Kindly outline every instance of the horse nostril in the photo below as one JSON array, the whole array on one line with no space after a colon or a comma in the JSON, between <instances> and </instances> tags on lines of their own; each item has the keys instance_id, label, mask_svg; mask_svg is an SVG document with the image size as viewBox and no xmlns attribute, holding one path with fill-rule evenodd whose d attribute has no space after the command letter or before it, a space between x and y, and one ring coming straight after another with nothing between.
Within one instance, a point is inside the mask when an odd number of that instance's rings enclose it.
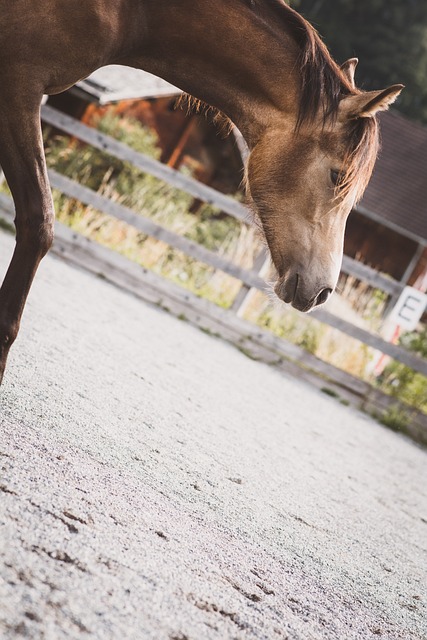
<instances>
[{"instance_id":1,"label":"horse nostril","mask_svg":"<svg viewBox=\"0 0 427 640\"><path fill-rule=\"evenodd\" d=\"M332 293L332 289L330 288L324 288L318 295L315 301L315 306L321 305L322 304L327 301L329 297Z\"/></svg>"}]
</instances>

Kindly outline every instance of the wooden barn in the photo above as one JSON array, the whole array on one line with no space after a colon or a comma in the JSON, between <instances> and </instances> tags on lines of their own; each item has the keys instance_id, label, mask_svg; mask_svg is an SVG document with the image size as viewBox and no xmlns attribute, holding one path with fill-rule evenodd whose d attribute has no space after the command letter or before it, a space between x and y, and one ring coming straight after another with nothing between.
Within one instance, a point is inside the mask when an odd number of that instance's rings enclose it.
<instances>
[{"instance_id":1,"label":"wooden barn","mask_svg":"<svg viewBox=\"0 0 427 640\"><path fill-rule=\"evenodd\" d=\"M389 274L399 281L415 286L423 291L427 291L427 129L405 118L394 110L380 114L382 143L380 155L375 168L373 176L362 200L350 217L348 222L345 245L345 253L379 270Z\"/></svg>"},{"instance_id":2,"label":"wooden barn","mask_svg":"<svg viewBox=\"0 0 427 640\"><path fill-rule=\"evenodd\" d=\"M405 118L393 110L381 114L382 149L373 176L362 201L352 213L348 221L345 244L346 254L402 282L414 285L423 290L427 288L427 129ZM189 166L197 179L225 193L236 193L241 183L245 146L236 130L227 138L218 134L218 129L205 114L189 113L175 107L181 91L166 82L141 71L123 67L111 66L99 70L67 92L49 99L49 104L87 123L107 109L136 118L156 132L161 149L161 161L177 169L184 163Z\"/></svg>"}]
</instances>

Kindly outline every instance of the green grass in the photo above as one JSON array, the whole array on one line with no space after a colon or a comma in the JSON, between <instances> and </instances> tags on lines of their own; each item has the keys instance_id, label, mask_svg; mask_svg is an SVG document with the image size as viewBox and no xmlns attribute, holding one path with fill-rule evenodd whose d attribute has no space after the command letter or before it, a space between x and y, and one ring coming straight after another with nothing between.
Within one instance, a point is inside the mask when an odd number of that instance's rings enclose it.
<instances>
[{"instance_id":1,"label":"green grass","mask_svg":"<svg viewBox=\"0 0 427 640\"><path fill-rule=\"evenodd\" d=\"M242 227L239 222L227 216L221 216L218 210L208 205L203 205L196 214L189 212L194 200L192 196L169 186L152 176L144 174L133 166L65 136L50 137L47 129L45 136L47 140L46 155L48 166L91 189L149 218L168 229L233 260L243 257L242 266L250 266L257 246L254 240L254 232ZM118 252L143 266L224 307L230 306L240 286L238 281L192 259L179 251L145 235L132 227L105 214L54 191L54 201L58 219L79 232ZM100 130L141 152L158 159L160 153L153 133L143 127L136 121L108 115L97 123ZM241 251L246 238L246 251Z\"/></svg>"},{"instance_id":2,"label":"green grass","mask_svg":"<svg viewBox=\"0 0 427 640\"><path fill-rule=\"evenodd\" d=\"M15 229L14 225L1 217L0 218L0 229L7 232L8 233L14 234L15 233Z\"/></svg>"},{"instance_id":3,"label":"green grass","mask_svg":"<svg viewBox=\"0 0 427 640\"><path fill-rule=\"evenodd\" d=\"M427 414L427 377L414 371L405 365L396 361L391 361L385 369L378 383L379 387L384 391ZM423 331L404 334L400 340L402 346L424 358L427 358L427 327Z\"/></svg>"}]
</instances>

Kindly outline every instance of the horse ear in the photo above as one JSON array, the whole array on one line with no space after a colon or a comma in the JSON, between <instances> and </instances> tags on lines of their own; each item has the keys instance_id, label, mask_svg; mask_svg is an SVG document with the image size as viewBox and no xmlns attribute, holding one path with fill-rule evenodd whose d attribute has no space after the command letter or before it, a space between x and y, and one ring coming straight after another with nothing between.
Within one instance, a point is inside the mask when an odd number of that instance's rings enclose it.
<instances>
[{"instance_id":1,"label":"horse ear","mask_svg":"<svg viewBox=\"0 0 427 640\"><path fill-rule=\"evenodd\" d=\"M358 58L351 58L344 62L341 66L341 70L344 74L352 87L355 88L355 70L358 63Z\"/></svg>"},{"instance_id":2,"label":"horse ear","mask_svg":"<svg viewBox=\"0 0 427 640\"><path fill-rule=\"evenodd\" d=\"M347 96L341 100L339 110L339 116L340 120L374 117L380 111L387 110L390 105L394 102L404 87L401 83L391 86L384 90L378 91L362 92L358 94Z\"/></svg>"}]
</instances>

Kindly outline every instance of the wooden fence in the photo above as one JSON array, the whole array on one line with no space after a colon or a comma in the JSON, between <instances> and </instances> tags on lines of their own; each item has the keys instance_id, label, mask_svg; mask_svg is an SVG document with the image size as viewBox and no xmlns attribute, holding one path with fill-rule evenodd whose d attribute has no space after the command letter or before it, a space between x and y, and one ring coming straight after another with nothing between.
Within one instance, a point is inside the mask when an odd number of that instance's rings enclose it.
<instances>
[{"instance_id":1,"label":"wooden fence","mask_svg":"<svg viewBox=\"0 0 427 640\"><path fill-rule=\"evenodd\" d=\"M242 285L235 301L230 310L226 311L194 295L63 227L58 225L54 250L70 261L78 263L144 298L168 308L178 315L228 339L256 357L260 357L320 386L325 386L344 399L382 413L398 402L366 383L317 358L300 348L274 336L269 332L244 321L239 315L247 295L253 290L266 291L266 285L262 275L266 263L266 255L263 251L256 259L252 269L246 269L195 242L167 229L138 213L50 169L49 175L52 186L66 195L131 225L145 234L162 241L195 259L240 280ZM41 108L43 122L147 173L219 209L244 224L249 221L248 211L242 204L155 160L135 151L122 143L45 105ZM427 361L400 347L384 341L381 337L340 318L321 307L309 314L320 321L405 364L420 373L427 376ZM393 297L398 296L403 288L402 284L346 256L343 261L342 272L363 281ZM417 439L427 441L427 416L405 406L400 407L411 414L409 428ZM11 217L13 210L11 201L0 193L0 209Z\"/></svg>"}]
</instances>

